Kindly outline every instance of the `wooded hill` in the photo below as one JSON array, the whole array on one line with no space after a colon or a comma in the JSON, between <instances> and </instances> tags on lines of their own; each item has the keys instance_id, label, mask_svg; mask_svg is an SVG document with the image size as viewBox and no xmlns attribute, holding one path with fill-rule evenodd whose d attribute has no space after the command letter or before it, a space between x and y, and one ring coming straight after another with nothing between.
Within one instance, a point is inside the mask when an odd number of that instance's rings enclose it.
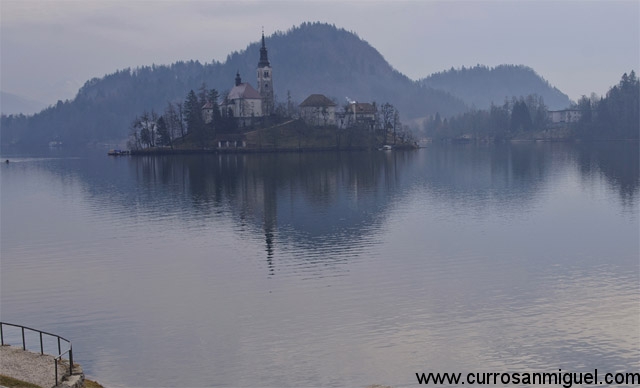
<instances>
[{"instance_id":1,"label":"wooded hill","mask_svg":"<svg viewBox=\"0 0 640 388\"><path fill-rule=\"evenodd\" d=\"M233 85L236 72L240 71L243 81L256 85L256 68L259 58L259 34L256 34L256 41L240 52L231 53L224 62L201 63L197 61L176 62L170 65L157 65L121 70L105 76L87 81L73 100L62 101L32 116L14 115L1 117L2 144L27 147L42 146L55 139L69 145L78 145L100 142L120 142L127 138L132 121L143 111L162 111L168 102L181 102L190 90L198 90L204 82L208 88L216 88L222 97ZM266 43L272 68L277 102L286 102L289 92L294 104L298 103L312 93L323 93L342 105L347 97L362 102L389 102L398 108L403 119L409 119L430 116L438 112L445 117L466 111L470 105L442 90L447 88L444 83L437 83L438 89L432 88L429 79L419 82L413 81L392 68L377 50L352 32L323 23L304 23L285 32L266 37ZM506 95L525 95L536 93L546 96L537 89L525 91L526 87L514 82L509 89L501 92ZM514 67L514 71L529 72L523 67Z\"/></svg>"},{"instance_id":2,"label":"wooded hill","mask_svg":"<svg viewBox=\"0 0 640 388\"><path fill-rule=\"evenodd\" d=\"M462 100L469 106L478 109L488 109L491 104L500 105L513 97L525 97L529 95L536 95L543 98L546 106L552 110L566 109L570 106L571 102L568 96L552 86L532 69L522 65L500 65L493 68L479 65L468 68L451 69L446 71L435 73L421 80L420 83L425 86L446 91Z\"/></svg>"}]
</instances>

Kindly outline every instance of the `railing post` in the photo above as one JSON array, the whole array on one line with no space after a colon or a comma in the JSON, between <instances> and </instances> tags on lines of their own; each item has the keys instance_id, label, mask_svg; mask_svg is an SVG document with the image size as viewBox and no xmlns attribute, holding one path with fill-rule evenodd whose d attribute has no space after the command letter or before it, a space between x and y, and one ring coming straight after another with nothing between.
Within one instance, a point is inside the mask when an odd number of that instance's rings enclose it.
<instances>
[{"instance_id":1,"label":"railing post","mask_svg":"<svg viewBox=\"0 0 640 388\"><path fill-rule=\"evenodd\" d=\"M61 354L61 347L60 338L58 335L57 339L58 345L58 354Z\"/></svg>"},{"instance_id":2,"label":"railing post","mask_svg":"<svg viewBox=\"0 0 640 388\"><path fill-rule=\"evenodd\" d=\"M70 343L69 355L70 361L70 375L73 375L73 356L72 347Z\"/></svg>"},{"instance_id":3,"label":"railing post","mask_svg":"<svg viewBox=\"0 0 640 388\"><path fill-rule=\"evenodd\" d=\"M58 360L57 358L53 361L55 361L55 386L59 385L58 384Z\"/></svg>"},{"instance_id":4,"label":"railing post","mask_svg":"<svg viewBox=\"0 0 640 388\"><path fill-rule=\"evenodd\" d=\"M23 350L26 350L25 336L24 331L24 327L21 327L22 334Z\"/></svg>"},{"instance_id":5,"label":"railing post","mask_svg":"<svg viewBox=\"0 0 640 388\"><path fill-rule=\"evenodd\" d=\"M43 337L42 332L38 333L40 334L40 340L41 350L41 354L44 354L43 349Z\"/></svg>"},{"instance_id":6,"label":"railing post","mask_svg":"<svg viewBox=\"0 0 640 388\"><path fill-rule=\"evenodd\" d=\"M3 332L2 329L3 325L0 321L0 345L4 346Z\"/></svg>"}]
</instances>

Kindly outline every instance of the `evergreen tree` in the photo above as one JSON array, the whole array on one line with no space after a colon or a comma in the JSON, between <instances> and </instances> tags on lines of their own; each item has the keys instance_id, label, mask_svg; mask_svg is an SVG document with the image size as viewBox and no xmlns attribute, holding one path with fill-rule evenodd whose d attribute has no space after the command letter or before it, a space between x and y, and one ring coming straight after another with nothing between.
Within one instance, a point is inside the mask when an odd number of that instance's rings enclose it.
<instances>
[{"instance_id":1,"label":"evergreen tree","mask_svg":"<svg viewBox=\"0 0 640 388\"><path fill-rule=\"evenodd\" d=\"M169 129L167 125L163 116L160 116L158 120L156 125L158 136L158 141L159 145L164 146L172 146L172 140Z\"/></svg>"},{"instance_id":2,"label":"evergreen tree","mask_svg":"<svg viewBox=\"0 0 640 388\"><path fill-rule=\"evenodd\" d=\"M512 109L510 129L513 132L520 131L522 130L527 131L531 130L532 126L531 116L530 115L529 110L526 104L523 100L520 100L515 102Z\"/></svg>"},{"instance_id":3,"label":"evergreen tree","mask_svg":"<svg viewBox=\"0 0 640 388\"><path fill-rule=\"evenodd\" d=\"M202 112L200 102L193 90L190 90L184 103L184 120L186 124L187 133L192 134L196 136L200 136L203 132L203 123Z\"/></svg>"}]
</instances>

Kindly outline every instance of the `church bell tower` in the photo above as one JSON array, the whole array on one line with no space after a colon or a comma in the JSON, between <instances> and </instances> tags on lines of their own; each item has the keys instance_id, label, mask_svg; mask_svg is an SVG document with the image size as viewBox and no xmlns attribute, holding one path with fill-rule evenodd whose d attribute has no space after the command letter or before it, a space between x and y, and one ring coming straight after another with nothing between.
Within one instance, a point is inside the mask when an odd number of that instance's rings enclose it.
<instances>
[{"instance_id":1,"label":"church bell tower","mask_svg":"<svg viewBox=\"0 0 640 388\"><path fill-rule=\"evenodd\" d=\"M264 31L262 33L262 46L260 50L260 58L257 69L257 77L258 91L262 99L262 112L264 116L270 116L274 111L274 95L273 88L272 69L268 60L267 51L265 44Z\"/></svg>"}]
</instances>

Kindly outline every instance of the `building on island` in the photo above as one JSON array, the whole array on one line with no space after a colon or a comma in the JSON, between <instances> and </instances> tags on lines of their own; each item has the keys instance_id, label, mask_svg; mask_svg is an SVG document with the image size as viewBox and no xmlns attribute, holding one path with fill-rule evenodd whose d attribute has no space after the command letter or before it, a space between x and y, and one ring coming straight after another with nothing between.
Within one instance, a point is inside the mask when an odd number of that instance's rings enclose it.
<instances>
[{"instance_id":1,"label":"building on island","mask_svg":"<svg viewBox=\"0 0 640 388\"><path fill-rule=\"evenodd\" d=\"M272 69L269 61L265 44L264 32L262 35L262 46L260 50L260 58L257 68L257 79L258 91L248 83L243 83L238 70L235 80L235 85L229 92L220 106L222 116L236 118L240 126L245 126L253 124L253 119L265 116L270 116L274 111L274 98L272 74ZM203 108L203 115L207 114L205 111L206 105Z\"/></svg>"},{"instance_id":2,"label":"building on island","mask_svg":"<svg viewBox=\"0 0 640 388\"><path fill-rule=\"evenodd\" d=\"M355 127L366 128L372 130L376 127L377 119L377 109L375 105L370 103L359 103L351 100L344 112L337 114L336 123L339 128L344 128Z\"/></svg>"},{"instance_id":3,"label":"building on island","mask_svg":"<svg viewBox=\"0 0 640 388\"><path fill-rule=\"evenodd\" d=\"M299 105L300 111L300 118L304 120L308 125L319 126L336 125L336 108L337 104L322 94L313 94L308 97Z\"/></svg>"},{"instance_id":4,"label":"building on island","mask_svg":"<svg viewBox=\"0 0 640 388\"><path fill-rule=\"evenodd\" d=\"M261 118L273 115L275 111L273 72L269 59L263 31L261 39L260 56L256 69L257 81L257 91L249 82L242 82L239 70L236 74L235 84L219 105L220 113L222 117L234 119L239 127L247 127L262 122ZM333 101L322 94L312 94L299 105L300 118L312 126L335 126L341 129L358 127L373 130L377 127L378 114L375 103L359 103L355 101L351 101L342 109ZM207 102L202 108L202 113L205 123L211 123L215 118L214 112L217 104L213 102Z\"/></svg>"},{"instance_id":5,"label":"building on island","mask_svg":"<svg viewBox=\"0 0 640 388\"><path fill-rule=\"evenodd\" d=\"M548 116L551 124L555 125L569 123L574 123L579 121L581 117L581 111L576 109L564 109L566 110L551 111L547 111Z\"/></svg>"},{"instance_id":6,"label":"building on island","mask_svg":"<svg viewBox=\"0 0 640 388\"><path fill-rule=\"evenodd\" d=\"M213 121L214 115L214 109L215 107L213 103L209 101L202 108L202 114L203 120L205 124L209 124Z\"/></svg>"},{"instance_id":7,"label":"building on island","mask_svg":"<svg viewBox=\"0 0 640 388\"><path fill-rule=\"evenodd\" d=\"M248 83L243 83L238 71L235 80L235 85L230 91L221 105L221 112L223 116L237 118L244 125L248 124L247 119L263 116L262 103L262 99L259 93Z\"/></svg>"}]
</instances>

